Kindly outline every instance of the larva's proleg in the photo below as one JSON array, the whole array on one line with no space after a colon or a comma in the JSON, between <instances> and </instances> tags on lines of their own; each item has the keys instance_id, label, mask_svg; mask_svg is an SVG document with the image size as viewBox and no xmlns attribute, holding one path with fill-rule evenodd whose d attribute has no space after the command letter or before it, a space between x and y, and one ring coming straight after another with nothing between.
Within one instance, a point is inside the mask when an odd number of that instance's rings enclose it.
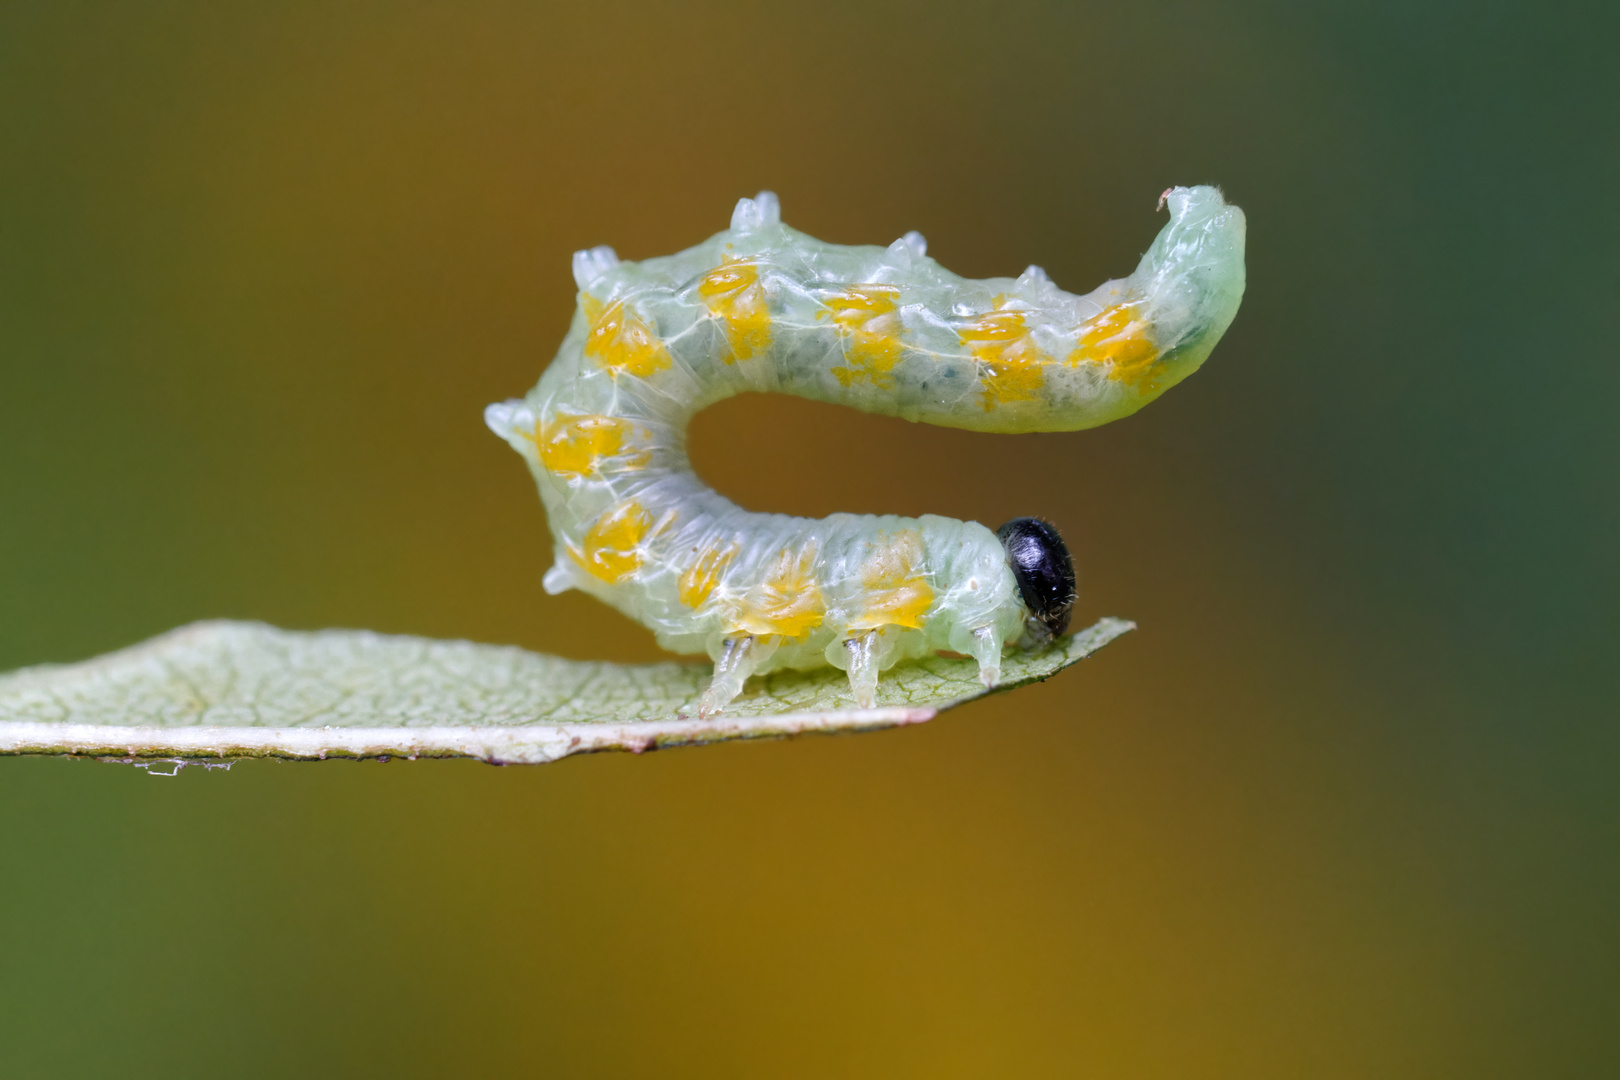
<instances>
[{"instance_id":1,"label":"larva's proleg","mask_svg":"<svg viewBox=\"0 0 1620 1080\"><path fill-rule=\"evenodd\" d=\"M1079 297L1062 291L1036 266L1016 279L962 280L927 257L923 237L913 232L885 248L825 244L781 224L775 195L740 200L728 230L677 255L625 264L604 246L574 255L579 297L574 322L556 358L527 397L488 407L486 419L531 465L555 539L555 562L543 580L548 591L582 588L650 627L667 650L710 655L716 672L698 707L706 716L724 708L753 673L830 664L847 671L856 703L871 705L881 672L905 659L943 650L975 657L986 685L996 684L1005 646L1041 644L1067 627L1075 580L1069 555L1054 529L1037 519L1016 519L996 534L978 523L935 517L833 515L822 520L746 512L708 488L693 474L684 449L688 420L708 404L747 390L781 392L940 425L995 432L1078 430L1131 414L1198 368L1232 321L1244 289L1244 216L1210 187L1166 191L1171 218L1132 274Z\"/></svg>"}]
</instances>

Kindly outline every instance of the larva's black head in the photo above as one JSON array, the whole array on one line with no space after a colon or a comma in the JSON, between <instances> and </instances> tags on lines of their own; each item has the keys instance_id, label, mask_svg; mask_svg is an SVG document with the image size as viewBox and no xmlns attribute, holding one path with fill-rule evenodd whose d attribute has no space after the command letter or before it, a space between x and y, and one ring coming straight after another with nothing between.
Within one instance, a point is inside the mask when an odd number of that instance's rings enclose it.
<instances>
[{"instance_id":1,"label":"larva's black head","mask_svg":"<svg viewBox=\"0 0 1620 1080\"><path fill-rule=\"evenodd\" d=\"M1019 588L1021 597L1031 616L1031 629L1052 636L1060 635L1067 629L1077 594L1075 573L1069 553L1058 533L1052 525L1038 518L1023 517L1010 520L997 531Z\"/></svg>"}]
</instances>

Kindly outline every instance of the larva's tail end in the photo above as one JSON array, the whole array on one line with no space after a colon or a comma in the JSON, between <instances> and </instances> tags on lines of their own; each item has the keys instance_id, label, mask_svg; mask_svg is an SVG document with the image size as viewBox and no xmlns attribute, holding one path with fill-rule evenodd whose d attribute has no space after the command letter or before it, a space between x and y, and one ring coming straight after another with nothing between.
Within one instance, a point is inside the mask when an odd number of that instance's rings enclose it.
<instances>
[{"instance_id":1,"label":"larva's tail end","mask_svg":"<svg viewBox=\"0 0 1620 1080\"><path fill-rule=\"evenodd\" d=\"M1184 260L1188 254L1201 255L1200 261L1208 263L1234 262L1241 273L1246 233L1246 219L1242 210L1227 201L1219 187L1207 185L1168 188L1160 197L1160 208L1168 206L1171 220L1155 241L1154 249L1170 248L1191 243L1196 246L1193 252L1158 251L1161 259L1177 255ZM1154 260L1155 251L1151 251L1143 258L1144 265Z\"/></svg>"},{"instance_id":2,"label":"larva's tail end","mask_svg":"<svg viewBox=\"0 0 1620 1080\"><path fill-rule=\"evenodd\" d=\"M1234 319L1245 289L1246 218L1242 210L1226 202L1221 190L1212 186L1172 187L1161 196L1161 205L1169 208L1171 218L1142 259L1130 282L1142 296L1164 353L1153 381L1156 392L1164 390L1199 368Z\"/></svg>"}]
</instances>

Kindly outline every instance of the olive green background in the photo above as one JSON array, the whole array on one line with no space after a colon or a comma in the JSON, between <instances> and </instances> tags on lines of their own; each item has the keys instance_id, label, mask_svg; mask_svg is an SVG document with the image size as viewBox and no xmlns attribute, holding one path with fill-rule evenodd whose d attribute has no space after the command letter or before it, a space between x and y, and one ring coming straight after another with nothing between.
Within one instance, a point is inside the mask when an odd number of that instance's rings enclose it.
<instances>
[{"instance_id":1,"label":"olive green background","mask_svg":"<svg viewBox=\"0 0 1620 1080\"><path fill-rule=\"evenodd\" d=\"M251 764L158 780L126 765L0 759L0 1072L7 1076L1590 1077L1620 1072L1620 680L1616 677L1617 393L1617 21L1605 5L1303 4L76 4L0 6L0 668L91 656L198 618L222 616L512 642L576 657L654 658L649 634L582 596L541 593L550 538L521 460L481 425L481 407L531 387L563 334L573 303L569 253L607 242L629 259L673 252L725 227L736 197L774 188L790 224L832 242L884 242L917 227L946 267L977 277L1039 264L1074 292L1129 271L1163 220L1153 203L1168 184L1216 182L1250 215L1249 295L1206 369L1137 417L1095 432L1011 438L935 430L786 399L735 399L698 418L698 468L722 491L759 510L1052 517L1077 552L1083 617L1127 615L1142 629L1068 675L912 730L497 769L473 763Z\"/></svg>"}]
</instances>

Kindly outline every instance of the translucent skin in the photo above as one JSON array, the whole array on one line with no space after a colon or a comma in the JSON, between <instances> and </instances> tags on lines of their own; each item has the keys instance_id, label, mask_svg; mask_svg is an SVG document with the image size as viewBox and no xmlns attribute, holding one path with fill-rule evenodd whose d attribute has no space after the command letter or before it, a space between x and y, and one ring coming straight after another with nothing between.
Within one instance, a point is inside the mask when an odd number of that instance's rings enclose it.
<instances>
[{"instance_id":1,"label":"translucent skin","mask_svg":"<svg viewBox=\"0 0 1620 1080\"><path fill-rule=\"evenodd\" d=\"M555 540L555 563L544 579L548 592L582 588L651 628L664 648L714 658L717 673L699 711L721 710L751 673L831 664L849 672L855 700L869 705L878 674L900 660L944 649L975 656L987 685L995 685L1003 646L1025 639L1027 613L997 536L983 525L946 518L836 515L821 520L745 511L705 486L693 473L684 448L689 418L707 405L745 391L782 392L938 425L997 432L1078 430L1131 414L1199 367L1232 321L1244 289L1244 216L1211 187L1166 191L1171 217L1133 274L1078 297L1061 291L1035 266L1016 279L963 280L933 262L916 232L886 247L827 245L781 224L775 195L740 200L729 229L677 255L624 264L606 247L575 254L580 306L557 356L527 398L489 406L485 421L526 459L534 473Z\"/></svg>"}]
</instances>

